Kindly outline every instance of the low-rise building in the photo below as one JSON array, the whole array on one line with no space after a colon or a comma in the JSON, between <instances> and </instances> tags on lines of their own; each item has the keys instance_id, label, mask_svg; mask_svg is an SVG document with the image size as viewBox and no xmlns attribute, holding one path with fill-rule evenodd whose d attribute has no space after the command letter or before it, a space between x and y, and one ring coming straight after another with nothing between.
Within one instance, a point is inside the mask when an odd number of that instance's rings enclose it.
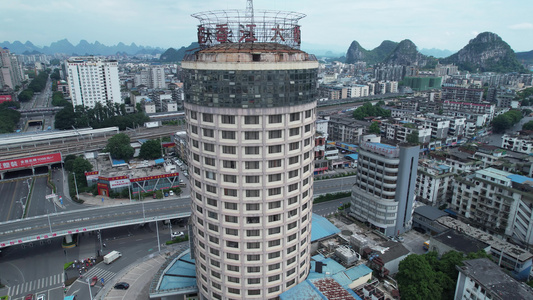
<instances>
[{"instance_id":1,"label":"low-rise building","mask_svg":"<svg viewBox=\"0 0 533 300\"><path fill-rule=\"evenodd\" d=\"M526 131L522 131L522 133L512 134L504 134L502 137L502 148L508 149L514 151L529 154L533 153L533 132L527 135Z\"/></svg>"},{"instance_id":2,"label":"low-rise building","mask_svg":"<svg viewBox=\"0 0 533 300\"><path fill-rule=\"evenodd\" d=\"M456 267L459 272L454 299L494 299L503 300L514 299L529 300L533 299L533 291L530 287L515 280L508 275L493 262L485 258L476 259L463 261L463 266Z\"/></svg>"}]
</instances>

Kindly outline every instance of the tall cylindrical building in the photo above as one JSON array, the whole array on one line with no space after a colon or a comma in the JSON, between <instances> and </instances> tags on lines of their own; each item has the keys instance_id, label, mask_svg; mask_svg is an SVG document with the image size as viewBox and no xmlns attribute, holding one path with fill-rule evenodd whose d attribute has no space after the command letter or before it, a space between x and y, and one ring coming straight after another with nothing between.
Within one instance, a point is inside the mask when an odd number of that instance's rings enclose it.
<instances>
[{"instance_id":1,"label":"tall cylindrical building","mask_svg":"<svg viewBox=\"0 0 533 300\"><path fill-rule=\"evenodd\" d=\"M317 87L316 82L318 63L314 57L298 49L300 42L300 29L296 22L304 15L294 13L246 10L201 13L192 15L199 19L198 36L201 49L183 59L185 102L189 153L188 157L192 204L193 243L198 287L203 299L272 299L305 279L309 273L312 202L313 196L313 164Z\"/></svg>"}]
</instances>

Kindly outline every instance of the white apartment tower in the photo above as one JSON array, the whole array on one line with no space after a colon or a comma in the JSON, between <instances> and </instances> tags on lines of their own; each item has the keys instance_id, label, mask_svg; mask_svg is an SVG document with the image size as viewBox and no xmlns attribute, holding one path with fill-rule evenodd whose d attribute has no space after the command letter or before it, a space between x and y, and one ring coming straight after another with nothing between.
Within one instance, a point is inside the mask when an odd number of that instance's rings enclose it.
<instances>
[{"instance_id":1,"label":"white apartment tower","mask_svg":"<svg viewBox=\"0 0 533 300\"><path fill-rule=\"evenodd\" d=\"M1 90L5 84L10 88L14 90L16 86L20 85L23 80L23 73L16 56L10 52L6 47L0 49L0 88Z\"/></svg>"},{"instance_id":2,"label":"white apartment tower","mask_svg":"<svg viewBox=\"0 0 533 300\"><path fill-rule=\"evenodd\" d=\"M202 299L271 299L306 279L310 266L310 248L313 187L313 164L316 111L318 63L314 57L300 50L300 33L297 21L305 15L291 12L253 11L250 5L246 12L232 11L212 12L193 14L201 23L198 29L200 50L185 57L182 63L184 76L185 106L189 149L188 158L191 185L193 250L196 261L197 282ZM253 23L254 13L260 23Z\"/></svg>"},{"instance_id":3,"label":"white apartment tower","mask_svg":"<svg viewBox=\"0 0 533 300\"><path fill-rule=\"evenodd\" d=\"M102 58L90 56L91 57L72 57L67 60L67 64L68 80L73 106L81 105L90 108L94 107L96 103L100 103L105 106L108 102L122 104L118 71L118 62L115 60L106 60Z\"/></svg>"}]
</instances>

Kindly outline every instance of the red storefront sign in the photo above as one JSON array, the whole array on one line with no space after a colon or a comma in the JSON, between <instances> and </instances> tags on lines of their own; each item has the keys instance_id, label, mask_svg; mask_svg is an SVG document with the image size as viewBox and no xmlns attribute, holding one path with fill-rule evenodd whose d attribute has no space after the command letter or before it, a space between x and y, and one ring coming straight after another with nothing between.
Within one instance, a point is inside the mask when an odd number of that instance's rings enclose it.
<instances>
[{"instance_id":1,"label":"red storefront sign","mask_svg":"<svg viewBox=\"0 0 533 300\"><path fill-rule=\"evenodd\" d=\"M0 161L0 170L6 170L31 167L48 164L54 163L62 161L61 157L61 153L52 153L54 154L43 155L17 159Z\"/></svg>"},{"instance_id":2,"label":"red storefront sign","mask_svg":"<svg viewBox=\"0 0 533 300\"><path fill-rule=\"evenodd\" d=\"M151 180L158 179L162 178L175 177L179 176L179 173L169 173L171 174L167 174L152 176L137 178L130 179L131 182L135 182Z\"/></svg>"}]
</instances>

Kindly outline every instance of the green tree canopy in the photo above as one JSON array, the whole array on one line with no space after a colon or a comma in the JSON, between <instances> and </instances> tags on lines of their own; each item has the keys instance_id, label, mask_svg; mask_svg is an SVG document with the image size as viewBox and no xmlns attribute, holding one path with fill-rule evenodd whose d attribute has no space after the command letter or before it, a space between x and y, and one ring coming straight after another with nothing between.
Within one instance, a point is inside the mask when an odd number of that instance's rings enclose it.
<instances>
[{"instance_id":1,"label":"green tree canopy","mask_svg":"<svg viewBox=\"0 0 533 300\"><path fill-rule=\"evenodd\" d=\"M494 118L492 123L493 131L497 133L500 133L512 127L513 123L512 122L512 118L506 114L502 114Z\"/></svg>"},{"instance_id":2,"label":"green tree canopy","mask_svg":"<svg viewBox=\"0 0 533 300\"><path fill-rule=\"evenodd\" d=\"M115 135L109 139L104 151L109 152L112 158L117 159L123 159L127 161L133 157L134 153L134 149L130 144L130 140L129 136L123 133L120 133Z\"/></svg>"},{"instance_id":3,"label":"green tree canopy","mask_svg":"<svg viewBox=\"0 0 533 300\"><path fill-rule=\"evenodd\" d=\"M370 125L369 129L369 133L377 134L379 135L381 133L379 125L379 122L374 122Z\"/></svg>"},{"instance_id":4,"label":"green tree canopy","mask_svg":"<svg viewBox=\"0 0 533 300\"><path fill-rule=\"evenodd\" d=\"M86 178L84 173L92 171L92 164L82 156L81 156L74 158L72 165L72 169L76 177L76 181L78 185L78 187L83 187L87 186L87 183Z\"/></svg>"},{"instance_id":5,"label":"green tree canopy","mask_svg":"<svg viewBox=\"0 0 533 300\"><path fill-rule=\"evenodd\" d=\"M522 130L533 130L533 121L528 121L530 122L526 123L522 126Z\"/></svg>"},{"instance_id":6,"label":"green tree canopy","mask_svg":"<svg viewBox=\"0 0 533 300\"><path fill-rule=\"evenodd\" d=\"M428 261L422 255L412 255L414 254L408 256L399 263L399 271L396 277L402 298L416 300L425 300L440 299L443 290L439 283L439 281L436 273L433 269Z\"/></svg>"},{"instance_id":7,"label":"green tree canopy","mask_svg":"<svg viewBox=\"0 0 533 300\"><path fill-rule=\"evenodd\" d=\"M161 143L157 140L149 140L142 144L140 150L139 157L145 159L156 159L161 157Z\"/></svg>"},{"instance_id":8,"label":"green tree canopy","mask_svg":"<svg viewBox=\"0 0 533 300\"><path fill-rule=\"evenodd\" d=\"M409 144L416 145L420 144L419 139L419 131L417 130L415 130L406 136L406 140Z\"/></svg>"},{"instance_id":9,"label":"green tree canopy","mask_svg":"<svg viewBox=\"0 0 533 300\"><path fill-rule=\"evenodd\" d=\"M33 90L28 89L24 89L21 93L18 94L18 100L21 102L26 102L31 100L34 94Z\"/></svg>"},{"instance_id":10,"label":"green tree canopy","mask_svg":"<svg viewBox=\"0 0 533 300\"><path fill-rule=\"evenodd\" d=\"M74 117L75 115L74 110L71 104L64 106L64 108L56 113L54 127L61 130L70 129L76 124L76 121Z\"/></svg>"},{"instance_id":11,"label":"green tree canopy","mask_svg":"<svg viewBox=\"0 0 533 300\"><path fill-rule=\"evenodd\" d=\"M362 120L367 117L380 117L378 116L385 117L390 117L392 111L384 109L378 104L374 105L373 106L371 102L366 102L364 105L358 108L354 111L353 116L355 119Z\"/></svg>"},{"instance_id":12,"label":"green tree canopy","mask_svg":"<svg viewBox=\"0 0 533 300\"><path fill-rule=\"evenodd\" d=\"M20 112L15 109L21 108L19 102L9 101L0 104L0 133L11 133L15 131L20 120Z\"/></svg>"}]
</instances>

